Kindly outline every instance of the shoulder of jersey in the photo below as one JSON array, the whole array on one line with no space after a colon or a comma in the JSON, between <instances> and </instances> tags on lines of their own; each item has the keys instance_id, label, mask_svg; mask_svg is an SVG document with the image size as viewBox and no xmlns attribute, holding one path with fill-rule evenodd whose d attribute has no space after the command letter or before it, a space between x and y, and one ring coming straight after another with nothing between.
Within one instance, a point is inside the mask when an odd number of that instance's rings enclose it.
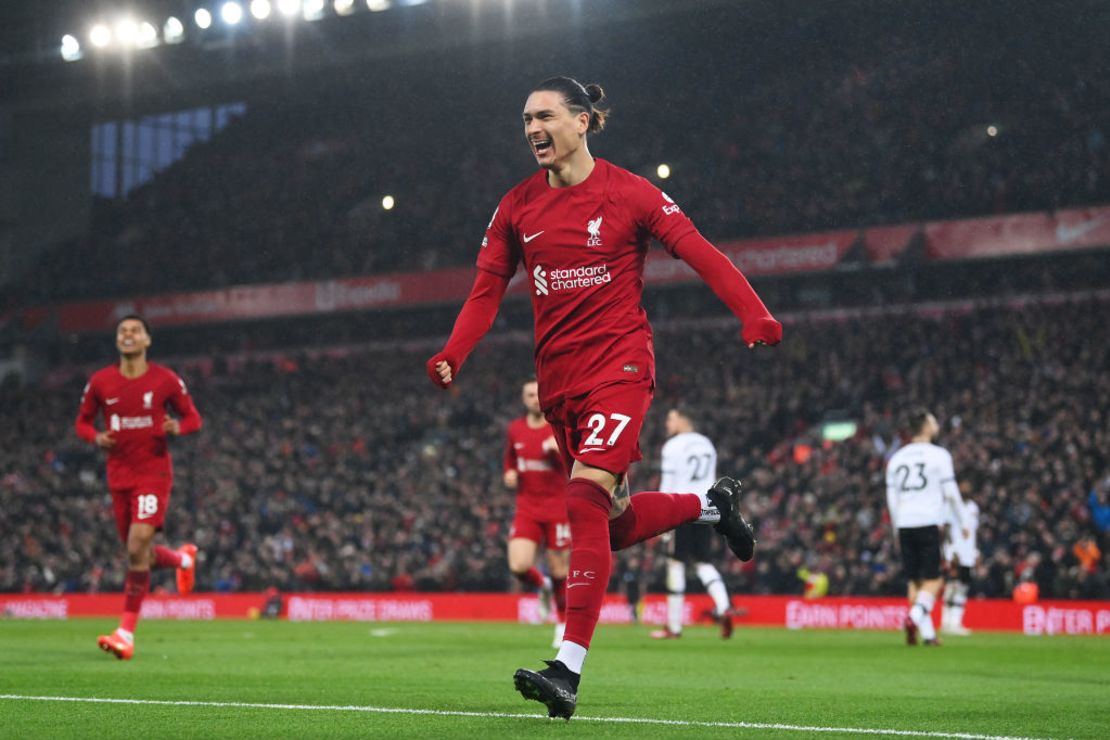
<instances>
[{"instance_id":1,"label":"shoulder of jersey","mask_svg":"<svg viewBox=\"0 0 1110 740\"><path fill-rule=\"evenodd\" d=\"M546 191L546 171L542 168L523 179L513 186L507 194L507 197L510 207L516 204L517 200L522 200L526 201L539 195Z\"/></svg>"},{"instance_id":2,"label":"shoulder of jersey","mask_svg":"<svg viewBox=\"0 0 1110 740\"><path fill-rule=\"evenodd\" d=\"M712 447L712 441L705 435L701 433L697 432L692 432L692 439L695 439L699 443L707 445Z\"/></svg>"},{"instance_id":3,"label":"shoulder of jersey","mask_svg":"<svg viewBox=\"0 0 1110 740\"><path fill-rule=\"evenodd\" d=\"M150 369L156 372L160 376L167 378L177 380L177 374L171 369L165 366L155 363L149 363Z\"/></svg>"},{"instance_id":4,"label":"shoulder of jersey","mask_svg":"<svg viewBox=\"0 0 1110 740\"><path fill-rule=\"evenodd\" d=\"M109 365L96 370L90 378L90 383L106 379L111 378L113 371L118 369L116 365Z\"/></svg>"}]
</instances>

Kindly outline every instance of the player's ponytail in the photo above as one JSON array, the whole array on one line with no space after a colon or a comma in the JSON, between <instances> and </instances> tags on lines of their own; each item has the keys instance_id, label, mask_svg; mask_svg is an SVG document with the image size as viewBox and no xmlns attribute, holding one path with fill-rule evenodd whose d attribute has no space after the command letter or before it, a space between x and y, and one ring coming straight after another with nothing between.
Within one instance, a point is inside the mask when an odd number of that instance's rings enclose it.
<instances>
[{"instance_id":1,"label":"player's ponytail","mask_svg":"<svg viewBox=\"0 0 1110 740\"><path fill-rule=\"evenodd\" d=\"M550 78L542 82L534 88L532 92L541 91L552 91L560 94L566 107L575 112L586 112L589 116L588 133L600 132L605 126L609 113L609 109L602 109L596 106L604 99L604 92L600 85L591 83L584 86L573 78L561 76Z\"/></svg>"}]
</instances>

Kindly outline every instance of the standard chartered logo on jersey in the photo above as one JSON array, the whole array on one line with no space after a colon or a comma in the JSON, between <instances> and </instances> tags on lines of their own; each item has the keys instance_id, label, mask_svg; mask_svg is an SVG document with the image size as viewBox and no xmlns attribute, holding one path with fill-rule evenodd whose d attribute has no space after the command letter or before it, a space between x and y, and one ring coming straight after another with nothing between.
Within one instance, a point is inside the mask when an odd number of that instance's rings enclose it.
<instances>
[{"instance_id":1,"label":"standard chartered logo on jersey","mask_svg":"<svg viewBox=\"0 0 1110 740\"><path fill-rule=\"evenodd\" d=\"M532 272L536 295L548 295L553 291L560 291L573 290L611 283L612 275L605 263L597 265L592 265L573 268L559 268L547 270L541 265L536 265Z\"/></svg>"}]
</instances>

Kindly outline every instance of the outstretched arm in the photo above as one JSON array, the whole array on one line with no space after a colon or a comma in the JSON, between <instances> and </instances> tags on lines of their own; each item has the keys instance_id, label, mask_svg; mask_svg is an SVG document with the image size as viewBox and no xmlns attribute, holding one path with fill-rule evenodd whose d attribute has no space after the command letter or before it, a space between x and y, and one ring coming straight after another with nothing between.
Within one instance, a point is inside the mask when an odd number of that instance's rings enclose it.
<instances>
[{"instance_id":1,"label":"outstretched arm","mask_svg":"<svg viewBox=\"0 0 1110 740\"><path fill-rule=\"evenodd\" d=\"M470 293L458 315L450 337L443 350L428 360L426 364L427 373L432 382L445 389L451 384L469 355L479 341L488 331L492 325L510 279L479 268Z\"/></svg>"},{"instance_id":2,"label":"outstretched arm","mask_svg":"<svg viewBox=\"0 0 1110 740\"><path fill-rule=\"evenodd\" d=\"M758 344L775 345L782 340L782 325L770 313L745 277L733 263L695 230L679 238L672 252L691 266L742 323L742 337L750 349Z\"/></svg>"}]
</instances>

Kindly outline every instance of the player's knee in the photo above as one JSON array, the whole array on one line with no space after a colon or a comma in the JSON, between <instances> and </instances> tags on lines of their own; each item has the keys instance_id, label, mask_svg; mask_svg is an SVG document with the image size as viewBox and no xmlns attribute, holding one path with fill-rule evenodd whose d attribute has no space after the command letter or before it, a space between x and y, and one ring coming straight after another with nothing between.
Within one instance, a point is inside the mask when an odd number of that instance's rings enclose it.
<instances>
[{"instance_id":1,"label":"player's knee","mask_svg":"<svg viewBox=\"0 0 1110 740\"><path fill-rule=\"evenodd\" d=\"M568 519L572 527L582 522L595 520L599 514L607 518L611 508L611 504L608 493L603 487L593 481L575 478L568 484L566 502Z\"/></svg>"},{"instance_id":2,"label":"player's knee","mask_svg":"<svg viewBox=\"0 0 1110 740\"><path fill-rule=\"evenodd\" d=\"M128 538L126 547L128 560L130 568L144 568L149 566L153 560L153 556L152 539L132 532Z\"/></svg>"}]
</instances>

